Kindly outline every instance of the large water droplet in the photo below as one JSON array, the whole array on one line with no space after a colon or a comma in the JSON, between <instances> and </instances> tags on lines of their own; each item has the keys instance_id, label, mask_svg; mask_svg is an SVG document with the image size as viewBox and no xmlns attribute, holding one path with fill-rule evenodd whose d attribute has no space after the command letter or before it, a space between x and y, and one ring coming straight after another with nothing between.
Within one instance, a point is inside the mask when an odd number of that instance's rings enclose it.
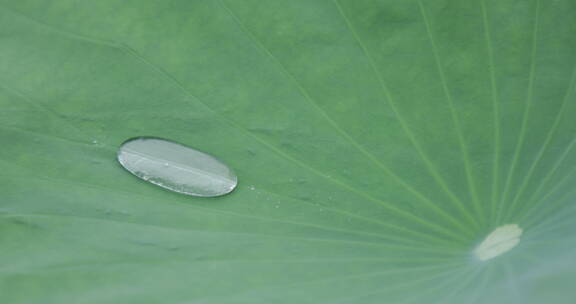
<instances>
[{"instance_id":1,"label":"large water droplet","mask_svg":"<svg viewBox=\"0 0 576 304\"><path fill-rule=\"evenodd\" d=\"M221 196L230 192L237 186L237 177L231 169L215 157L174 142L162 139L150 137L138 137L127 141L120 147L117 158L121 165L127 170L138 177L154 184L173 191L189 195L205 197Z\"/></svg>"}]
</instances>

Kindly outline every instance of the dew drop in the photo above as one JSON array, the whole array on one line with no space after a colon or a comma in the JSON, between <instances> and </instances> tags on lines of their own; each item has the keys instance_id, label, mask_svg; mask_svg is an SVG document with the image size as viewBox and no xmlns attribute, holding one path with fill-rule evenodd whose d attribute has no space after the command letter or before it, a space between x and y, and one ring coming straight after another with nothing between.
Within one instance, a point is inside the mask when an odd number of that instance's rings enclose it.
<instances>
[{"instance_id":1,"label":"dew drop","mask_svg":"<svg viewBox=\"0 0 576 304\"><path fill-rule=\"evenodd\" d=\"M229 167L214 157L178 143L154 137L139 137L130 139L123 143L118 152L117 159L124 168L136 176L151 183L176 192L194 196L211 197L223 195L231 192L237 186L237 177Z\"/></svg>"},{"instance_id":2,"label":"dew drop","mask_svg":"<svg viewBox=\"0 0 576 304\"><path fill-rule=\"evenodd\" d=\"M496 257L507 252L519 244L523 231L517 224L509 224L498 227L490 233L474 251L474 255L481 261L485 261Z\"/></svg>"}]
</instances>

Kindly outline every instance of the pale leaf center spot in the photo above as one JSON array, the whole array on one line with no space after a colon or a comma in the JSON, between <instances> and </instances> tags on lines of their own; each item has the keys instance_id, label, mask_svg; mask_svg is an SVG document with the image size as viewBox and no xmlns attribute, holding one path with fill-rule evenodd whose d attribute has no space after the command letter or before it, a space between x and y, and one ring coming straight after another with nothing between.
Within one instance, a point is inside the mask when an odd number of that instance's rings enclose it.
<instances>
[{"instance_id":1,"label":"pale leaf center spot","mask_svg":"<svg viewBox=\"0 0 576 304\"><path fill-rule=\"evenodd\" d=\"M488 235L474 250L474 254L479 260L484 261L489 260L507 252L519 244L523 230L516 224L507 224L497 228Z\"/></svg>"}]
</instances>

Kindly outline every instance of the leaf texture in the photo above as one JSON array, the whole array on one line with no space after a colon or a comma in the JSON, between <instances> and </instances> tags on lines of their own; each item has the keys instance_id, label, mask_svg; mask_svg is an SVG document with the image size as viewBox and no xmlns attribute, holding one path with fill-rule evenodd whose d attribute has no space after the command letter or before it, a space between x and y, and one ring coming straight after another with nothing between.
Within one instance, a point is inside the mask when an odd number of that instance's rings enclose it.
<instances>
[{"instance_id":1,"label":"leaf texture","mask_svg":"<svg viewBox=\"0 0 576 304\"><path fill-rule=\"evenodd\" d=\"M575 252L576 114L576 2L569 0L476 0L472 1L328 0L262 1L250 0L117 0L77 1L1 0L0 5L0 166L0 303L137 303L300 304L347 303L573 303L576 274ZM231 166L239 177L239 186L232 194L217 198L191 198L151 186L123 171L114 159L120 143L133 136L154 136L174 140L216 156ZM497 258L480 262L471 254L476 246L497 227L515 223L525 231L517 247Z\"/></svg>"}]
</instances>

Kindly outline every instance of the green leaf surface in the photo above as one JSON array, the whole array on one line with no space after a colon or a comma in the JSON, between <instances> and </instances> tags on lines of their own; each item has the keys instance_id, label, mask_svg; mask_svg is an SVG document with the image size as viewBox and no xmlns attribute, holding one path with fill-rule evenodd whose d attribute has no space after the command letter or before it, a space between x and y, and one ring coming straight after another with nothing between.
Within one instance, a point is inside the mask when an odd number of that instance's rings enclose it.
<instances>
[{"instance_id":1,"label":"green leaf surface","mask_svg":"<svg viewBox=\"0 0 576 304\"><path fill-rule=\"evenodd\" d=\"M238 304L441 303L572 304L576 295L575 199L576 169L576 3L572 0L421 0L292 0L288 1L224 0L0 0L0 303ZM169 192L131 176L114 161L119 144L133 136L154 136L173 140L216 156L232 167L239 177L239 187L230 195L217 198L196 198ZM492 259L480 261L472 252L496 228L513 223L523 230L518 246Z\"/></svg>"}]
</instances>

